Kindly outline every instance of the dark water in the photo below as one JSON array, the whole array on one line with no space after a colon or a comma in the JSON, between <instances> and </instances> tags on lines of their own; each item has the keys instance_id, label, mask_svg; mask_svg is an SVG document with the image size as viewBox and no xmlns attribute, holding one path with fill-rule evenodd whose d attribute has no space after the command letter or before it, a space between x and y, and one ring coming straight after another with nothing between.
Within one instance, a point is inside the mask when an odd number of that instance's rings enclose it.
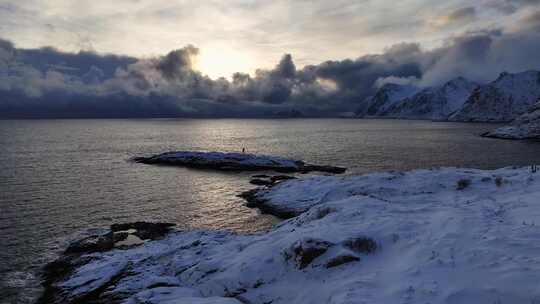
<instances>
[{"instance_id":1,"label":"dark water","mask_svg":"<svg viewBox=\"0 0 540 304\"><path fill-rule=\"evenodd\" d=\"M0 121L0 303L29 303L38 291L35 271L77 233L92 227L103 227L112 223L140 220L177 222L181 227L196 228L227 229L240 232L250 232L269 228L277 220L244 207L242 201L234 196L239 192L251 188L248 182L249 173L222 173L136 164L125 161L133 156L179 149L192 150L237 151L246 146L249 152L270 154L302 159L316 163L348 166L353 174L383 170L401 170L437 166L452 166L488 168L539 163L540 143L507 141L481 138L476 135L496 126L490 125L388 120L304 120L25 120Z\"/></svg>"}]
</instances>

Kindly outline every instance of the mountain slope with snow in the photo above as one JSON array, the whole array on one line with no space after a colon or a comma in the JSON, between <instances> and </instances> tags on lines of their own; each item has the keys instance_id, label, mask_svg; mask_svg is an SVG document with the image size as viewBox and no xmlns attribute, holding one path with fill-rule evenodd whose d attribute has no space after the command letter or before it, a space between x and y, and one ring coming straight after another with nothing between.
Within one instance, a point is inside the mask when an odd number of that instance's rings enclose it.
<instances>
[{"instance_id":1,"label":"mountain slope with snow","mask_svg":"<svg viewBox=\"0 0 540 304\"><path fill-rule=\"evenodd\" d=\"M452 80L441 86L421 89L397 84L386 84L373 96L366 99L361 103L357 111L358 117L381 117L405 119L426 119L471 122L506 122L511 121L528 110L540 96L540 71L528 71L514 74L503 73L494 81L487 84L479 85L460 77Z\"/></svg>"},{"instance_id":2,"label":"mountain slope with snow","mask_svg":"<svg viewBox=\"0 0 540 304\"><path fill-rule=\"evenodd\" d=\"M528 110L536 101L540 95L540 72L536 71L529 71L515 74L506 73L502 73L497 80L485 85L479 86L471 95L467 100L462 108L450 117L449 120L454 121L498 122L511 121Z\"/></svg>"},{"instance_id":3,"label":"mountain slope with snow","mask_svg":"<svg viewBox=\"0 0 540 304\"><path fill-rule=\"evenodd\" d=\"M467 80L464 78L460 77L450 81L439 87L429 88L423 90L409 97L395 103L380 115L382 116L394 118L444 120L448 118L451 114L462 108L463 105L473 90L477 87L476 83Z\"/></svg>"},{"instance_id":4,"label":"mountain slope with snow","mask_svg":"<svg viewBox=\"0 0 540 304\"><path fill-rule=\"evenodd\" d=\"M362 104L357 111L357 116L378 116L385 112L391 107L405 98L413 95L419 90L416 87L407 85L391 84L385 84L377 91L375 95L367 98L362 102Z\"/></svg>"}]
</instances>

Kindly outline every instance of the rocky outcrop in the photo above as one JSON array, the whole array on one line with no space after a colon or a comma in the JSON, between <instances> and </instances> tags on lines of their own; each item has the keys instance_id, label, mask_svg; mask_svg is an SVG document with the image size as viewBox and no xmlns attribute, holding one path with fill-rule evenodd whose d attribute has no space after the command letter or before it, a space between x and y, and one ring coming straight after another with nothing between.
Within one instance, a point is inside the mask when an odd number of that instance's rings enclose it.
<instances>
[{"instance_id":1,"label":"rocky outcrop","mask_svg":"<svg viewBox=\"0 0 540 304\"><path fill-rule=\"evenodd\" d=\"M540 98L539 101L524 114L515 119L510 125L498 128L492 131L486 133L481 136L487 137L505 139L540 139Z\"/></svg>"},{"instance_id":2,"label":"rocky outcrop","mask_svg":"<svg viewBox=\"0 0 540 304\"><path fill-rule=\"evenodd\" d=\"M346 168L332 166L328 166L308 164L302 161L283 158L274 156L258 155L243 153L202 152L179 151L177 152L169 152L148 157L136 157L132 160L138 163L167 165L178 166L226 171L264 171L289 172L298 172L305 173L315 171L339 174L346 172Z\"/></svg>"},{"instance_id":3,"label":"rocky outcrop","mask_svg":"<svg viewBox=\"0 0 540 304\"><path fill-rule=\"evenodd\" d=\"M128 249L142 244L146 241L160 239L166 236L173 228L176 224L168 223L162 223L136 222L135 223L115 224L111 225L109 231L103 234L92 235L73 242L68 246L58 259L46 265L43 270L42 281L44 292L37 302L38 304L61 303L116 303L114 296L108 296L104 294L108 286L113 285L122 277L126 275L125 273L109 278L107 282L99 289L82 296L71 296L60 286L61 282L65 280L75 272L77 268L88 263L93 259L92 254L102 253L110 251L114 249ZM128 272L128 265L122 270Z\"/></svg>"}]
</instances>

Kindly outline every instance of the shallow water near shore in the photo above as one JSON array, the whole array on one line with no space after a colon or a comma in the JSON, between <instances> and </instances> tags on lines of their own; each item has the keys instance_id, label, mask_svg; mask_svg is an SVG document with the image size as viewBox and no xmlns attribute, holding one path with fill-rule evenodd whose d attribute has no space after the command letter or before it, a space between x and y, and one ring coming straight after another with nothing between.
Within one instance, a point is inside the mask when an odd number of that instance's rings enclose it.
<instances>
[{"instance_id":1,"label":"shallow water near shore","mask_svg":"<svg viewBox=\"0 0 540 304\"><path fill-rule=\"evenodd\" d=\"M30 303L39 291L37 273L41 265L53 257L66 241L87 229L104 227L114 223L142 220L176 222L180 228L226 229L238 232L253 232L267 229L276 223L276 219L243 206L244 202L235 194L254 187L248 183L253 172L229 173L137 164L127 161L130 157L177 150L239 151L244 147L251 153L276 155L304 160L311 163L346 166L349 174L389 170L405 170L438 166L452 166L488 169L514 165L528 165L539 162L540 142L510 141L482 138L477 135L498 126L490 124L469 124L421 121L304 119L282 120L172 120L12 120L0 121L0 263L0 303Z\"/></svg>"}]
</instances>

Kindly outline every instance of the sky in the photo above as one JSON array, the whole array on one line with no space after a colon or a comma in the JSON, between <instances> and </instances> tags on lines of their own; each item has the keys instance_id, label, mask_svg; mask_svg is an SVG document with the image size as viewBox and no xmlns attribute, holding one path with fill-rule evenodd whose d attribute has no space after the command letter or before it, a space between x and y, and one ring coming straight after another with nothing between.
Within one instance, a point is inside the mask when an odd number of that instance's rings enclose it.
<instances>
[{"instance_id":1,"label":"sky","mask_svg":"<svg viewBox=\"0 0 540 304\"><path fill-rule=\"evenodd\" d=\"M230 77L235 71L252 73L258 68L271 68L285 52L293 54L297 65L316 64L324 61L358 57L367 54L379 53L396 42L417 42L428 48L439 46L455 33L500 27L510 25L527 12L538 1L524 0L435 1L431 0L331 0L263 1L241 0L222 1L136 0L16 0L0 0L0 36L15 43L18 47L29 48L52 46L67 51L92 50L103 53L123 54L139 57L159 55L189 44L196 45L201 51L197 68L212 77Z\"/></svg>"},{"instance_id":2,"label":"sky","mask_svg":"<svg viewBox=\"0 0 540 304\"><path fill-rule=\"evenodd\" d=\"M479 0L475 1L393 0L320 0L274 1L252 0L208 1L156 0L76 0L0 0L0 77L6 78L0 86L5 102L0 101L0 107L14 111L22 106L15 101L27 98L34 107L49 105L50 99L61 99L71 106L77 96L78 100L106 98L119 100L110 111L121 111L120 103L138 106L149 101L164 115L169 112L218 115L224 111L234 116L252 112L256 108L271 112L300 108L313 112L338 111L353 111L354 105L373 92L378 84L393 80L397 82L414 82L420 86L437 85L454 77L464 76L476 81L488 81L503 71L517 72L528 69L540 69L539 60L529 55L539 50L540 0ZM55 103L56 111L61 111L62 105Z\"/></svg>"}]
</instances>

